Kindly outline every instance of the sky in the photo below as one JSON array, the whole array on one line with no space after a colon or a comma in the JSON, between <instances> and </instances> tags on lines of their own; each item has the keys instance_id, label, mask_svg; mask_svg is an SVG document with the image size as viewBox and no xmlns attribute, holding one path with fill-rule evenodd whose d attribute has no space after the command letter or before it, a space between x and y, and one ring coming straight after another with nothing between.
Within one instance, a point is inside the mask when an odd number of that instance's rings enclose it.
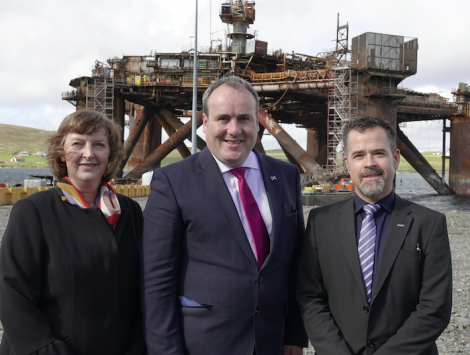
<instances>
[{"instance_id":1,"label":"sky","mask_svg":"<svg viewBox=\"0 0 470 355\"><path fill-rule=\"evenodd\" d=\"M194 33L196 4L194 0L149 1L137 0L132 1L110 0L91 1L87 0L1 0L0 5L0 77L3 81L0 98L0 123L55 130L66 115L74 111L75 107L61 99L61 93L73 89L68 85L71 79L82 76L90 76L96 59L104 62L111 57L127 55L147 55L151 52L180 52L183 46L189 44ZM249 30L258 30L258 39L268 42L268 48L313 55L335 46L337 13L340 13L340 25L349 23L350 39L365 32L383 33L418 38L418 73L402 82L403 87L423 92L433 92L452 99L451 91L461 82L470 83L470 48L467 37L470 32L470 0L449 0L445 2L433 0L397 0L388 2L372 0L332 0L328 1L296 0L256 0L256 20ZM198 0L198 43L208 47L211 37L220 39L226 26L221 22L218 15L222 0ZM408 124L402 129L420 151L442 150L442 121ZM306 132L291 125L282 126L305 148ZM264 136L263 141L266 150L279 147L272 136Z\"/></svg>"}]
</instances>

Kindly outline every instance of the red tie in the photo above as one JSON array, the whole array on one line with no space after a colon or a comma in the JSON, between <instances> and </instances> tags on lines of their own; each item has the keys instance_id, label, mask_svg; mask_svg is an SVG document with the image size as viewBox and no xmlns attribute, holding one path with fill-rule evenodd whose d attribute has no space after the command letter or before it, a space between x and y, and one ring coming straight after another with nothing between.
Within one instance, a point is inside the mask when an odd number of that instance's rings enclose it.
<instances>
[{"instance_id":1,"label":"red tie","mask_svg":"<svg viewBox=\"0 0 470 355\"><path fill-rule=\"evenodd\" d=\"M270 241L267 229L260 212L258 206L248 185L245 179L245 167L238 167L229 171L238 178L238 182L239 192L243 207L250 229L254 241L257 257L259 267L261 268L270 251Z\"/></svg>"}]
</instances>

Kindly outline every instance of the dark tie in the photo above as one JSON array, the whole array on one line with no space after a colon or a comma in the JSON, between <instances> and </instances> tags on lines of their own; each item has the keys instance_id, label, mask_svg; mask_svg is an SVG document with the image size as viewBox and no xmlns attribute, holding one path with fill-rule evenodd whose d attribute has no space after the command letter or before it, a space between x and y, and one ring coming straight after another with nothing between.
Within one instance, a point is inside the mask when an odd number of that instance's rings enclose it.
<instances>
[{"instance_id":1,"label":"dark tie","mask_svg":"<svg viewBox=\"0 0 470 355\"><path fill-rule=\"evenodd\" d=\"M363 208L366 214L362 222L358 246L359 261L360 261L363 279L368 303L371 301L374 263L374 259L376 239L376 226L374 218L374 214L380 209L380 205L376 204L366 204Z\"/></svg>"},{"instance_id":2,"label":"dark tie","mask_svg":"<svg viewBox=\"0 0 470 355\"><path fill-rule=\"evenodd\" d=\"M260 211L251 191L245 179L245 167L241 167L230 170L231 173L238 178L238 184L239 192L243 207L244 212L253 238L255 246L258 264L260 268L261 268L270 251L270 241L267 229L262 217Z\"/></svg>"}]
</instances>

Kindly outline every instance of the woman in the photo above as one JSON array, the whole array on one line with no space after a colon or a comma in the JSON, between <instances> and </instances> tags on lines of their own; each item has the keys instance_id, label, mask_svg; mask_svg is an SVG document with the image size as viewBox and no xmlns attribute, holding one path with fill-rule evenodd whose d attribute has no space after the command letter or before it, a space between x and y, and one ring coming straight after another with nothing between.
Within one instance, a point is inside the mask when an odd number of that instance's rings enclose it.
<instances>
[{"instance_id":1,"label":"woman","mask_svg":"<svg viewBox=\"0 0 470 355\"><path fill-rule=\"evenodd\" d=\"M138 287L139 250L142 221L141 209L137 203L128 197L117 195L107 183L119 167L123 156L119 126L100 113L82 110L67 116L61 124L57 133L49 139L48 160L50 169L58 181L53 189L35 194L19 201L14 205L0 250L0 317L4 330L0 354L62 354L145 354Z\"/></svg>"}]
</instances>

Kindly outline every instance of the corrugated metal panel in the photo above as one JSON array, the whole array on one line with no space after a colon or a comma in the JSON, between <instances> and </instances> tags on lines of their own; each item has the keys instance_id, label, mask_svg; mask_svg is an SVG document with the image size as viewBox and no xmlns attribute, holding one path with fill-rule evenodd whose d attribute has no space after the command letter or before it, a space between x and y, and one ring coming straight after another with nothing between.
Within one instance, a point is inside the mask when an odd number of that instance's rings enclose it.
<instances>
[{"instance_id":1,"label":"corrugated metal panel","mask_svg":"<svg viewBox=\"0 0 470 355\"><path fill-rule=\"evenodd\" d=\"M357 63L359 70L369 69L390 71L417 73L417 53L418 47L416 38L406 43L403 36L392 35L368 32L352 39L352 61Z\"/></svg>"}]
</instances>

